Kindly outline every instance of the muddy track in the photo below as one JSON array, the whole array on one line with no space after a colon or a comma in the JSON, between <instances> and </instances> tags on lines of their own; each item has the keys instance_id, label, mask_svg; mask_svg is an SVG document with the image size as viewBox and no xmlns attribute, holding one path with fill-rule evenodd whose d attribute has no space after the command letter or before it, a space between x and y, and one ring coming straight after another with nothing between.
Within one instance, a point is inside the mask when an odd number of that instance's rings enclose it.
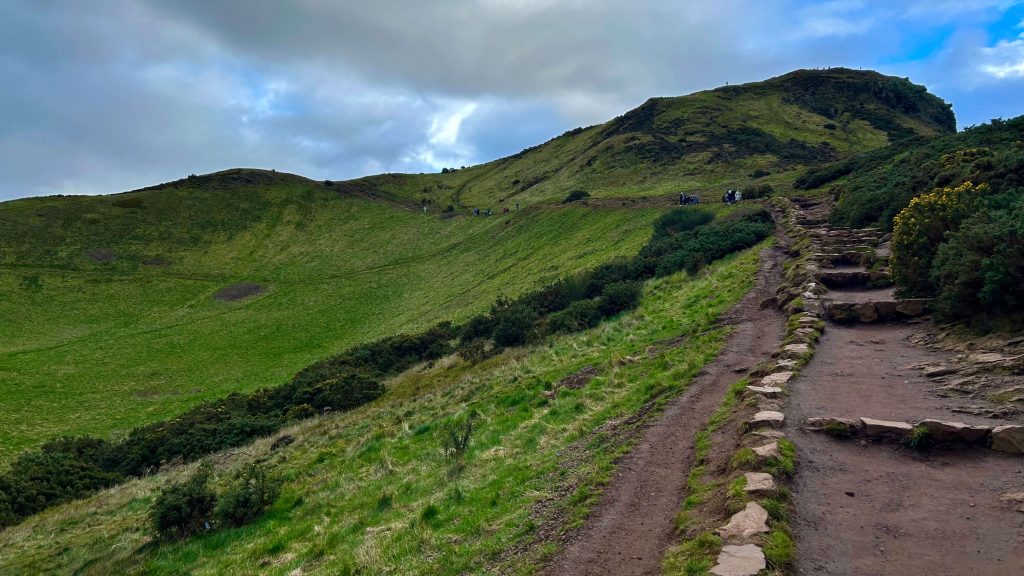
<instances>
[{"instance_id":1,"label":"muddy track","mask_svg":"<svg viewBox=\"0 0 1024 576\"><path fill-rule=\"evenodd\" d=\"M685 495L686 478L692 466L695 435L703 428L709 416L721 402L727 390L744 372L769 356L778 346L783 335L785 317L774 309L759 310L759 301L774 294L781 279L783 254L777 247L762 251L762 266L754 289L723 317L722 323L735 327L718 357L701 371L684 393L669 402L664 411L642 433L635 447L618 462L613 478L603 492L599 503L586 522L549 564L544 574L569 576L598 575L660 575L663 554L676 540L674 521Z\"/></svg>"}]
</instances>

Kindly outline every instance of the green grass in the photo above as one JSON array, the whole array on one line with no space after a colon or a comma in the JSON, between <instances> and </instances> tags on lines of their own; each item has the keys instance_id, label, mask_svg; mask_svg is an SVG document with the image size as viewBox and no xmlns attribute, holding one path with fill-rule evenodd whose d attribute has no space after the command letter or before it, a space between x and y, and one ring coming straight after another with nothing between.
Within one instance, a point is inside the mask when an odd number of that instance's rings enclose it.
<instances>
[{"instance_id":1,"label":"green grass","mask_svg":"<svg viewBox=\"0 0 1024 576\"><path fill-rule=\"evenodd\" d=\"M648 283L640 308L587 332L564 336L535 348L509 350L474 366L452 358L407 373L393 380L385 397L350 413L309 421L289 431L298 441L268 456L269 438L244 450L287 478L282 497L262 519L247 527L222 531L177 544L150 545L145 516L156 490L188 468L128 483L86 500L52 509L0 533L0 574L53 573L110 574L287 574L301 567L304 574L466 574L502 567L513 573L532 574L553 546L543 541L523 556L500 557L502 552L531 543L542 515L534 511L541 501L568 526L579 525L612 471L615 457L628 448L628 443L614 442L613 428L601 425L635 413L652 402L658 407L683 389L722 346L728 329L716 327L716 319L751 287L758 264L757 247L710 266L695 279L679 274ZM438 433L442 423L476 413L477 427L465 458L465 468L455 479L449 476ZM560 389L553 398L543 394L557 381L587 365L598 367L600 374L582 389ZM685 335L688 346L666 348L651 357L644 353L650 345ZM244 454L229 459L229 467L244 465L251 457Z\"/></svg>"},{"instance_id":2,"label":"green grass","mask_svg":"<svg viewBox=\"0 0 1024 576\"><path fill-rule=\"evenodd\" d=\"M218 189L200 188L171 189L111 197L30 199L0 204L0 316L6 320L0 339L0 460L59 434L117 435L141 424L172 416L205 399L281 383L306 364L361 342L402 332L413 332L445 319L460 320L485 309L501 294L513 296L570 272L592 267L616 256L634 254L650 235L650 224L660 209L532 208L504 216L442 220L363 198L341 196L320 184L282 177L271 185ZM214 301L212 293L239 280L265 284L266 293L237 303ZM94 248L112 249L120 257L113 263L94 263L85 253ZM113 203L134 195L144 198L141 208L121 209ZM170 266L145 266L143 259L163 257ZM96 226L63 225L68 222L91 221ZM8 234L25 242L7 242Z\"/></svg>"}]
</instances>

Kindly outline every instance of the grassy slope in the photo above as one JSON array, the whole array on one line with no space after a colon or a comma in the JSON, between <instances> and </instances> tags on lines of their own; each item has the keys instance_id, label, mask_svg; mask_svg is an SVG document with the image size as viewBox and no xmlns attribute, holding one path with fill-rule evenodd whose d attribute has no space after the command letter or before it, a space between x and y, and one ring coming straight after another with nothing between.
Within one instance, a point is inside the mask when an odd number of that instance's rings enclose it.
<instances>
[{"instance_id":1,"label":"grassy slope","mask_svg":"<svg viewBox=\"0 0 1024 576\"><path fill-rule=\"evenodd\" d=\"M411 201L432 200L435 210L451 204L457 207L496 207L562 200L570 190L582 189L597 197L634 197L678 194L682 191L704 193L706 199L717 199L725 188L738 188L757 182L785 189L812 160L784 157L791 141L812 149L827 141L838 159L883 145L907 132L931 137L954 130L953 116L944 103L906 81L866 71L835 69L826 71L799 71L766 81L711 90L680 97L652 99L640 107L602 125L569 132L542 145L512 156L448 174L374 176L347 183L357 190L376 192ZM746 140L741 131L758 130L774 140ZM759 168L772 175L755 180L750 174Z\"/></svg>"},{"instance_id":2,"label":"grassy slope","mask_svg":"<svg viewBox=\"0 0 1024 576\"><path fill-rule=\"evenodd\" d=\"M390 383L387 396L351 413L310 421L290 431L298 440L291 446L268 456L269 440L260 442L227 461L230 468L253 458L265 459L288 478L283 495L272 511L252 526L201 537L182 544L146 545L145 513L157 488L188 470L177 469L118 487L91 498L48 511L0 533L0 573L288 574L301 566L303 574L477 574L498 563L513 573L531 573L552 545L546 542L521 555L501 556L502 552L529 544L535 535L535 504L553 496L548 508L570 525L581 520L599 485L610 473L612 460L625 446L605 444L610 425L654 400L662 402L685 387L693 375L718 352L727 329L718 328L714 320L751 287L757 265L756 248L713 265L697 279L680 274L649 283L639 309L590 331L559 338L544 346L513 350L473 367L455 359L404 374ZM448 418L474 410L481 415L463 475L448 480L436 428ZM561 389L552 400L543 395L555 382L586 365L597 367L599 375L580 390ZM648 346L686 335L686 345L651 352ZM424 520L428 504L436 507L436 516Z\"/></svg>"},{"instance_id":3,"label":"grassy slope","mask_svg":"<svg viewBox=\"0 0 1024 576\"><path fill-rule=\"evenodd\" d=\"M102 435L172 415L201 400L283 381L305 364L356 343L405 331L415 331L446 318L460 320L487 307L499 294L513 295L570 271L590 267L618 255L633 254L646 239L657 210L528 209L505 217L440 220L363 198L342 196L318 184L296 179L222 190L192 189L139 193L146 200L142 209L124 209L111 205L126 196L67 200L33 199L0 205L0 222L25 222L31 214L45 214L52 227L6 228L13 236L51 235L55 242L28 242L23 250L37 250L29 257L10 244L0 271L0 317L7 319L0 341L0 458L57 434L83 432ZM222 303L211 298L216 289L244 279L269 286L266 294L240 302ZM84 253L95 248L113 249L120 257L113 263L93 263ZM141 266L140 260L154 255L167 259L171 266ZM86 221L96 225L67 226L63 223Z\"/></svg>"}]
</instances>

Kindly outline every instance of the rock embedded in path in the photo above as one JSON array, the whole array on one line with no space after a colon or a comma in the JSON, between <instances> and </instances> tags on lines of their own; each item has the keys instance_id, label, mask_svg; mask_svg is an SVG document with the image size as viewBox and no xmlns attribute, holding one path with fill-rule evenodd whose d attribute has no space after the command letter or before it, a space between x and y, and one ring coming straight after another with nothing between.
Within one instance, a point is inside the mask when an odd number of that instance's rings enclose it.
<instances>
[{"instance_id":1,"label":"rock embedded in path","mask_svg":"<svg viewBox=\"0 0 1024 576\"><path fill-rule=\"evenodd\" d=\"M987 426L977 425L970 425L958 422L948 422L929 419L921 421L918 425L927 429L932 439L940 443L954 442L959 440L969 443L976 443L986 438L989 434L990 430Z\"/></svg>"},{"instance_id":2,"label":"rock embedded in path","mask_svg":"<svg viewBox=\"0 0 1024 576\"><path fill-rule=\"evenodd\" d=\"M1024 426L1014 425L1005 425L996 427L992 431L992 449L995 450L1012 454L1024 454Z\"/></svg>"},{"instance_id":3,"label":"rock embedded in path","mask_svg":"<svg viewBox=\"0 0 1024 576\"><path fill-rule=\"evenodd\" d=\"M813 417L806 420L805 425L809 428L815 430L824 430L831 426L843 426L855 432L859 432L863 424L859 419L853 419L833 417Z\"/></svg>"},{"instance_id":4,"label":"rock embedded in path","mask_svg":"<svg viewBox=\"0 0 1024 576\"><path fill-rule=\"evenodd\" d=\"M960 368L953 366L940 365L940 366L925 367L924 376L930 378L935 378L952 374L959 372Z\"/></svg>"},{"instance_id":5,"label":"rock embedded in path","mask_svg":"<svg viewBox=\"0 0 1024 576\"><path fill-rule=\"evenodd\" d=\"M852 311L860 322L867 323L875 322L878 318L878 314L874 302L863 302L855 304L852 308Z\"/></svg>"},{"instance_id":6,"label":"rock embedded in path","mask_svg":"<svg viewBox=\"0 0 1024 576\"><path fill-rule=\"evenodd\" d=\"M774 441L762 446L753 448L753 451L757 454L759 458L766 459L776 458L775 459L781 458L781 455L777 441Z\"/></svg>"},{"instance_id":7,"label":"rock embedded in path","mask_svg":"<svg viewBox=\"0 0 1024 576\"><path fill-rule=\"evenodd\" d=\"M719 554L716 565L709 571L716 576L755 576L762 570L766 569L766 561L765 556L761 548L753 544L747 544L742 546L730 545L725 545Z\"/></svg>"},{"instance_id":8,"label":"rock embedded in path","mask_svg":"<svg viewBox=\"0 0 1024 576\"><path fill-rule=\"evenodd\" d=\"M761 533L765 533L770 530L766 524L769 514L762 506L755 502L748 502L745 508L732 516L727 524L717 529L716 533L725 540L731 542L739 542Z\"/></svg>"},{"instance_id":9,"label":"rock embedded in path","mask_svg":"<svg viewBox=\"0 0 1024 576\"><path fill-rule=\"evenodd\" d=\"M744 474L746 480L746 484L744 488L745 493L757 495L767 495L775 492L776 486L774 479L771 474L756 472L748 472Z\"/></svg>"},{"instance_id":10,"label":"rock embedded in path","mask_svg":"<svg viewBox=\"0 0 1024 576\"><path fill-rule=\"evenodd\" d=\"M790 345L783 346L780 353L780 358L797 360L809 352L809 348L808 344L788 344Z\"/></svg>"},{"instance_id":11,"label":"rock embedded in path","mask_svg":"<svg viewBox=\"0 0 1024 576\"><path fill-rule=\"evenodd\" d=\"M785 433L779 430L771 429L763 429L749 433L753 436L769 439L775 440L782 439L786 437Z\"/></svg>"},{"instance_id":12,"label":"rock embedded in path","mask_svg":"<svg viewBox=\"0 0 1024 576\"><path fill-rule=\"evenodd\" d=\"M861 420L865 434L870 437L883 438L902 440L910 435L913 429L912 425L906 422L886 421L862 417Z\"/></svg>"},{"instance_id":13,"label":"rock embedded in path","mask_svg":"<svg viewBox=\"0 0 1024 576\"><path fill-rule=\"evenodd\" d=\"M897 310L900 313L906 316L914 317L923 315L925 313L929 299L918 298L916 299L902 299L898 301Z\"/></svg>"},{"instance_id":14,"label":"rock embedded in path","mask_svg":"<svg viewBox=\"0 0 1024 576\"><path fill-rule=\"evenodd\" d=\"M793 377L794 373L790 371L786 371L784 372L779 372L767 375L761 379L760 384L763 387L777 387L786 384Z\"/></svg>"},{"instance_id":15,"label":"rock embedded in path","mask_svg":"<svg viewBox=\"0 0 1024 576\"><path fill-rule=\"evenodd\" d=\"M767 398L777 398L782 395L783 391L781 388L773 386L758 386L748 385L746 389L749 392L762 395Z\"/></svg>"},{"instance_id":16,"label":"rock embedded in path","mask_svg":"<svg viewBox=\"0 0 1024 576\"><path fill-rule=\"evenodd\" d=\"M779 429L783 426L785 416L781 412L770 410L763 410L754 415L754 417L749 420L747 424L747 429L754 429L764 427Z\"/></svg>"}]
</instances>

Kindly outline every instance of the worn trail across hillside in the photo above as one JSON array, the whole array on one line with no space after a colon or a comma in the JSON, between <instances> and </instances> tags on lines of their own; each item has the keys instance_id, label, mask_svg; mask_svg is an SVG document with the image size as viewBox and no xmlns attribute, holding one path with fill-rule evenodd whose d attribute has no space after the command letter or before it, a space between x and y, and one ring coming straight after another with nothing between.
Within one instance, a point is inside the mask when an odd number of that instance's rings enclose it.
<instances>
[{"instance_id":1,"label":"worn trail across hillside","mask_svg":"<svg viewBox=\"0 0 1024 576\"><path fill-rule=\"evenodd\" d=\"M546 574L571 576L660 574L663 554L674 541L674 520L685 494L686 477L692 467L695 436L721 401L727 390L744 372L768 356L778 347L784 332L784 317L775 310L759 310L761 300L774 294L781 277L783 256L778 248L762 251L762 265L755 287L721 321L735 327L720 355L697 376L685 392L668 403L663 413L645 429L635 448L618 463L614 477L604 491L598 507L548 567Z\"/></svg>"}]
</instances>

